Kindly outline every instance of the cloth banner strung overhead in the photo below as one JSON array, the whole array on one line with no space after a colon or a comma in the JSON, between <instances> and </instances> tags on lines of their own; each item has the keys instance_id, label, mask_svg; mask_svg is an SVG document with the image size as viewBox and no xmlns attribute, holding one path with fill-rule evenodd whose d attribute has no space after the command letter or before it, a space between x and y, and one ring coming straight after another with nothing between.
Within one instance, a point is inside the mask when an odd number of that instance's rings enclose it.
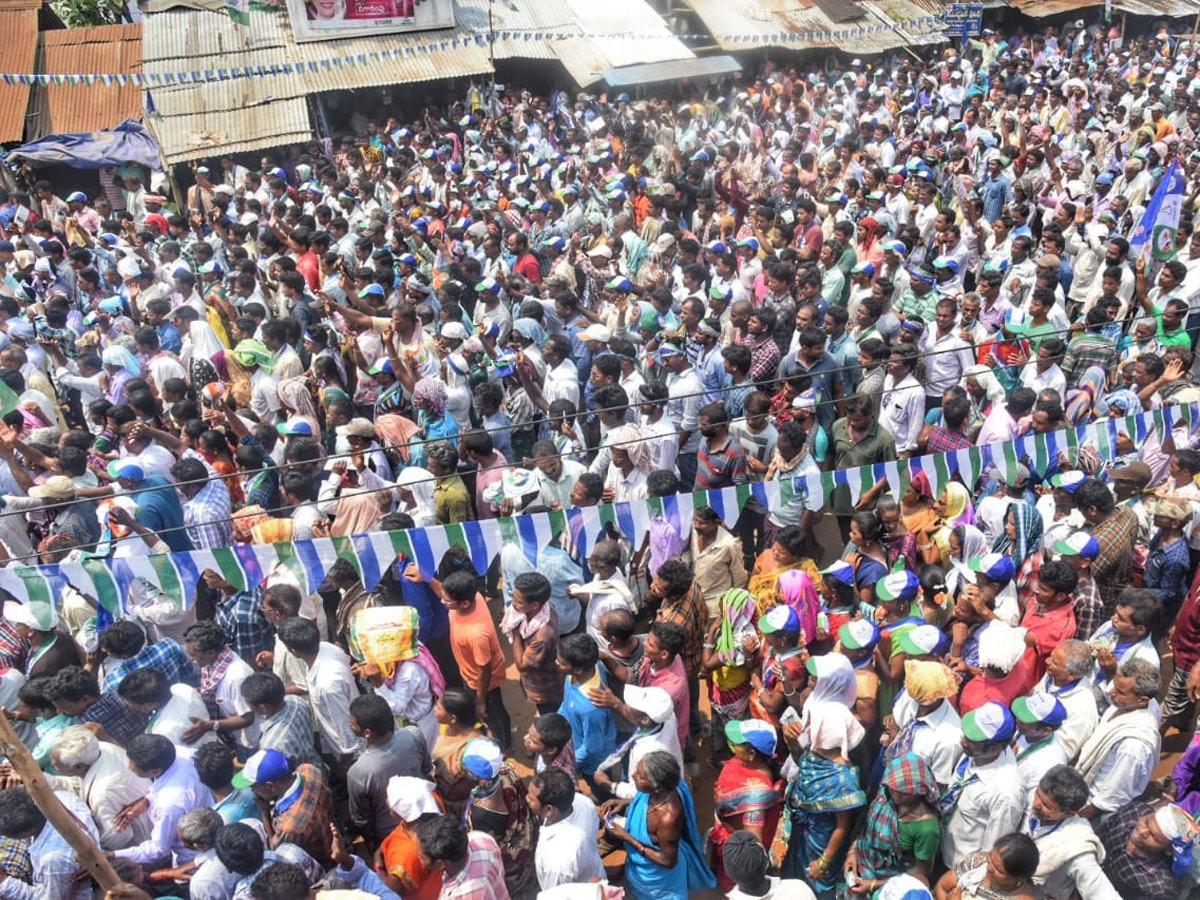
<instances>
[{"instance_id":1,"label":"cloth banner strung overhead","mask_svg":"<svg viewBox=\"0 0 1200 900\"><path fill-rule=\"evenodd\" d=\"M653 518L663 517L683 539L689 532L696 507L711 506L731 528L752 495L770 510L802 497L815 509L823 508L837 487L846 486L853 502L883 478L899 496L917 472L926 473L936 497L954 477L972 489L989 469L1005 480L1020 462L1040 477L1057 470L1060 452L1073 461L1084 446L1093 447L1100 458L1108 462L1153 440L1161 444L1176 426L1193 432L1200 423L1200 404L1188 404L1149 412L967 449L771 481L649 499L424 528L153 555L89 559L76 563L10 566L0 570L0 587L20 602L56 606L68 585L96 599L104 622L126 615L125 600L136 586L162 594L182 607L191 607L202 572L211 568L240 590L253 590L280 567L293 575L303 591L315 592L336 560L346 559L370 591L399 558L415 563L424 579L433 578L444 555L456 547L482 576L506 544L516 547L536 566L540 550L561 535L586 556L595 542L611 532L625 536L634 547L641 547Z\"/></svg>"}]
</instances>

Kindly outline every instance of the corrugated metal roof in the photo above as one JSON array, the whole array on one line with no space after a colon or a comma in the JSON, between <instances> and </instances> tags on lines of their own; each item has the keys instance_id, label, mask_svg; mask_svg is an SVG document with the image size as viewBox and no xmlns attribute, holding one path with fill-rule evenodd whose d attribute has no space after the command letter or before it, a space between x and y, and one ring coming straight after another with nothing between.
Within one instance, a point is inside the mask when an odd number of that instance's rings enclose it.
<instances>
[{"instance_id":1,"label":"corrugated metal roof","mask_svg":"<svg viewBox=\"0 0 1200 900\"><path fill-rule=\"evenodd\" d=\"M128 118L139 118L143 115L142 92L138 86L114 84L110 86L97 85L85 91L70 85L38 85L33 88L27 123L27 140L35 140L49 133L89 132L110 129ZM142 64L142 24L123 24L42 32L40 71L50 74L91 73L120 74L140 73Z\"/></svg>"},{"instance_id":2,"label":"corrugated metal roof","mask_svg":"<svg viewBox=\"0 0 1200 900\"><path fill-rule=\"evenodd\" d=\"M1136 15L1163 17L1182 17L1193 16L1200 12L1200 3L1195 0L1114 0L1113 6L1118 10ZM1024 14L1035 17L1047 17L1062 13L1067 13L1101 5L1102 0L1034 0L1010 0L1011 5Z\"/></svg>"},{"instance_id":3,"label":"corrugated metal roof","mask_svg":"<svg viewBox=\"0 0 1200 900\"><path fill-rule=\"evenodd\" d=\"M661 63L651 63L608 70L600 74L604 81L612 88L639 85L652 84L684 78L706 78L742 72L742 65L735 57L727 55L698 57L692 60L678 60Z\"/></svg>"},{"instance_id":4,"label":"corrugated metal roof","mask_svg":"<svg viewBox=\"0 0 1200 900\"><path fill-rule=\"evenodd\" d=\"M0 0L0 20L5 28L4 41L0 43L0 71L11 73L34 73L38 50L39 11L42 5L41 0ZM0 143L20 142L23 138L30 88L26 85L0 85Z\"/></svg>"},{"instance_id":5,"label":"corrugated metal roof","mask_svg":"<svg viewBox=\"0 0 1200 900\"><path fill-rule=\"evenodd\" d=\"M723 50L744 50L752 46L775 46L791 49L833 47L855 55L878 53L898 47L934 43L945 39L943 30L935 29L914 33L903 30L897 25L938 14L938 6L931 0L879 0L859 3L863 8L863 16L840 23L833 23L824 12L808 0L750 0L744 3L732 3L727 0L686 0ZM819 36L810 39L781 41L776 38L781 34L802 35L812 33ZM868 29L871 33L860 33L857 29ZM848 31L854 31L850 36L842 36Z\"/></svg>"},{"instance_id":6,"label":"corrugated metal roof","mask_svg":"<svg viewBox=\"0 0 1200 900\"><path fill-rule=\"evenodd\" d=\"M250 29L235 28L222 9L209 9L210 0L150 0L144 25L143 72L155 74L322 62L334 57L361 57L357 65L325 65L291 75L268 75L211 83L154 88L150 91L157 115L153 124L169 163L222 153L274 146L312 137L304 98L313 93L477 75L491 70L487 46L470 42L400 58L385 56L373 59L364 54L420 47L489 32L489 0L455 0L456 28L295 44L286 14L254 11ZM603 71L629 65L695 58L644 0L607 0L603 5L586 0L495 0L491 9L496 35L495 58L559 59L580 87L595 83ZM533 39L528 32L578 36L561 39Z\"/></svg>"},{"instance_id":7,"label":"corrugated metal roof","mask_svg":"<svg viewBox=\"0 0 1200 900\"><path fill-rule=\"evenodd\" d=\"M1114 0L1114 8L1133 14L1158 17L1164 16L1171 17L1182 17L1193 16L1200 12L1200 4L1191 0Z\"/></svg>"},{"instance_id":8,"label":"corrugated metal roof","mask_svg":"<svg viewBox=\"0 0 1200 900\"><path fill-rule=\"evenodd\" d=\"M491 70L486 48L472 45L396 58L387 55L373 58L364 55L417 46L455 37L449 29L401 35L384 35L296 45L285 14L254 11L250 29L236 29L224 12L177 8L145 17L144 71L149 74L317 62L331 57L362 56L360 64L323 67L290 75L268 75L211 83L151 89L156 114L154 126L168 162L177 162L223 153L265 148L309 139L313 136L305 99L309 94L332 90L353 89L478 74Z\"/></svg>"}]
</instances>

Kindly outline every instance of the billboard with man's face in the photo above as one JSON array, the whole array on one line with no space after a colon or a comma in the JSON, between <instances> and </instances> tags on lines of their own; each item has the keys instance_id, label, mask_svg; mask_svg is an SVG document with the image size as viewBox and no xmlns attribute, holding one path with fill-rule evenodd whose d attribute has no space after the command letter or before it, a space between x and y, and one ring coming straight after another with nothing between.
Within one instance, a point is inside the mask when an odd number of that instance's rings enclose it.
<instances>
[{"instance_id":1,"label":"billboard with man's face","mask_svg":"<svg viewBox=\"0 0 1200 900\"><path fill-rule=\"evenodd\" d=\"M450 28L454 27L453 0L287 0L288 11L295 41L310 41L388 33Z\"/></svg>"}]
</instances>

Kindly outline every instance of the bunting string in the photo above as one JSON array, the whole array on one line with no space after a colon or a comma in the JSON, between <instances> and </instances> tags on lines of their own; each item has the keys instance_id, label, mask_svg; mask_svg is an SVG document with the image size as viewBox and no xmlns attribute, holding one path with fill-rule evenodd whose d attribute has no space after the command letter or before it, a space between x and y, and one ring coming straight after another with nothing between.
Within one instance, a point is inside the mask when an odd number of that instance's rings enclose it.
<instances>
[{"instance_id":1,"label":"bunting string","mask_svg":"<svg viewBox=\"0 0 1200 900\"><path fill-rule=\"evenodd\" d=\"M754 46L811 46L830 43L846 43L887 33L901 33L906 37L926 36L944 31L945 23L942 16L931 16L887 25L883 24L825 31L722 35L692 34L673 34L668 32L600 34L503 29L488 33L470 33L417 45L407 45L347 56L254 66L173 72L152 72L117 74L87 73L59 74L0 73L0 83L7 85L58 85L113 87L160 87L225 82L248 78L299 76L343 67L364 66L429 54L451 52L471 46L486 47L491 41L502 42L565 41L579 39L648 41L670 39L708 42L714 39L723 44Z\"/></svg>"},{"instance_id":2,"label":"bunting string","mask_svg":"<svg viewBox=\"0 0 1200 900\"><path fill-rule=\"evenodd\" d=\"M96 599L102 620L111 621L129 614L128 597L140 585L141 593L162 594L182 608L191 608L202 572L211 568L240 590L254 590L272 573L285 569L309 593L315 592L336 560L344 559L354 567L368 590L374 589L387 570L401 558L415 564L425 580L432 579L446 552L458 547L482 576L501 553L519 553L536 567L540 551L563 533L569 544L587 556L596 541L614 533L625 536L635 548L641 546L653 519L660 516L684 539L689 533L694 509L709 505L731 529L752 496L770 510L799 500L815 511L829 505L836 490L845 487L852 502L883 478L898 497L918 471L928 476L935 496L955 477L973 490L986 472L1007 480L1022 463L1041 479L1057 470L1060 453L1075 460L1081 448L1091 446L1104 462L1122 456L1121 438L1127 438L1132 450L1155 438L1161 445L1175 428L1182 427L1191 435L1200 425L1200 403L1161 409L966 449L770 481L650 499L414 529L119 558L90 558L78 563L9 566L0 570L0 587L20 602L57 607L68 586Z\"/></svg>"}]
</instances>

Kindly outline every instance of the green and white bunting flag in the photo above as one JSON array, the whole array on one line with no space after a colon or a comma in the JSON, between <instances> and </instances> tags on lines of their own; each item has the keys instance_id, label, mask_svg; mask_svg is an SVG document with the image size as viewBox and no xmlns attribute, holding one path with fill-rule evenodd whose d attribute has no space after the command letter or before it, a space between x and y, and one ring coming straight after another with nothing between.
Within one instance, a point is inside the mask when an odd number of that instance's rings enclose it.
<instances>
[{"instance_id":1,"label":"green and white bunting flag","mask_svg":"<svg viewBox=\"0 0 1200 900\"><path fill-rule=\"evenodd\" d=\"M854 503L879 479L886 478L891 490L900 495L916 472L925 472L937 496L953 477L974 489L990 461L1002 477L1012 472L1018 459L1028 459L1039 475L1053 467L1061 449L1074 461L1081 446L1091 444L1105 461L1114 458L1118 428L1140 442L1152 432L1162 442L1174 424L1200 425L1200 404L1171 407L1048 434L1029 435L1013 441L842 470L820 472L755 486L746 485L645 500L462 523L445 526L147 556L87 558L80 562L35 566L14 564L0 569L0 586L22 603L57 606L68 585L96 599L101 627L125 615L124 600L138 583L157 591L182 607L190 607L204 572L210 569L239 590L254 590L272 573L288 573L305 592L314 593L336 560L347 560L370 590L399 559L416 565L424 579L432 578L447 551L460 552L483 575L506 545L516 548L535 566L542 550L558 538L573 551L586 555L595 541L612 532L625 536L635 548L641 546L655 516L667 520L681 537L687 536L696 506L707 505L732 527L753 495L770 508L792 501L803 491L812 507L827 506L837 486L847 488Z\"/></svg>"}]
</instances>

